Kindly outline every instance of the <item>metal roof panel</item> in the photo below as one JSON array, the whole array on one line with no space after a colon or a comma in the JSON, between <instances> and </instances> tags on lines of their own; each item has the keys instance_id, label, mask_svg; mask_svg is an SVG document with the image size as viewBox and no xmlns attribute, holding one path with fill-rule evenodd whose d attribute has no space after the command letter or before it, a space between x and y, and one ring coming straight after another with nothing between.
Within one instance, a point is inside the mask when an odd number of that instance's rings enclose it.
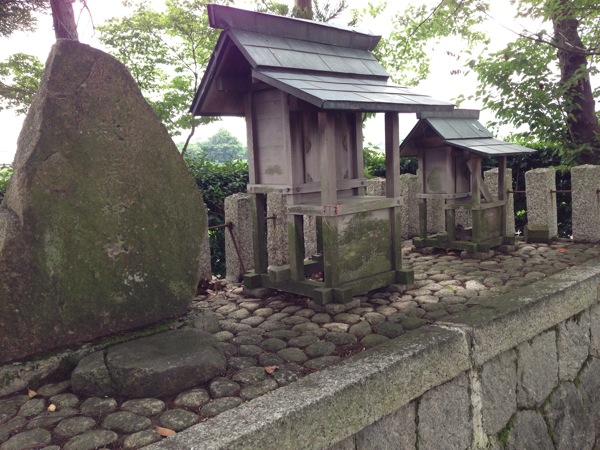
<instances>
[{"instance_id":1,"label":"metal roof panel","mask_svg":"<svg viewBox=\"0 0 600 450\"><path fill-rule=\"evenodd\" d=\"M277 36L348 47L370 51L374 49L381 37L355 29L310 21L306 20L273 15L213 4L207 4L210 27L226 30L235 29Z\"/></svg>"},{"instance_id":2,"label":"metal roof panel","mask_svg":"<svg viewBox=\"0 0 600 450\"><path fill-rule=\"evenodd\" d=\"M478 137L494 137L479 121L474 119L452 118L424 118L440 136L445 139L475 138Z\"/></svg>"},{"instance_id":3,"label":"metal roof panel","mask_svg":"<svg viewBox=\"0 0 600 450\"><path fill-rule=\"evenodd\" d=\"M490 156L506 156L522 154L527 154L535 152L535 150L516 144L499 140L494 138L489 138L485 139L459 139L445 140L446 143L450 145L459 147L485 155Z\"/></svg>"},{"instance_id":4,"label":"metal roof panel","mask_svg":"<svg viewBox=\"0 0 600 450\"><path fill-rule=\"evenodd\" d=\"M389 82L357 77L344 77L341 82L338 77L330 75L317 75L308 77L306 73L288 72L258 68L253 71L253 76L262 81L321 108L349 110L415 112L428 108L437 109L453 109L454 105L448 102L440 101L427 96L419 95L413 95L405 88L397 86L398 91L386 92L372 92L373 89L392 88L396 87Z\"/></svg>"}]
</instances>

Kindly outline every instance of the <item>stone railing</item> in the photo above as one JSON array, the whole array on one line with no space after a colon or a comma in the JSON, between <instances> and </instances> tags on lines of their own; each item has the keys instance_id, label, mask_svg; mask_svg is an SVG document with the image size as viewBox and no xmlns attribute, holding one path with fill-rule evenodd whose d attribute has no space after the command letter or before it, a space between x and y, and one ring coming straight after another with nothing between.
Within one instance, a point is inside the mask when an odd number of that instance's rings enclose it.
<instances>
[{"instance_id":1,"label":"stone railing","mask_svg":"<svg viewBox=\"0 0 600 450\"><path fill-rule=\"evenodd\" d=\"M600 166L584 165L571 168L572 198L572 235L574 242L600 243ZM230 236L226 234L226 254L227 276L229 280L239 280L243 274L241 265L248 270L253 268L252 237L252 196L244 194L237 194L226 201L226 220L232 221L234 237L238 243L243 264L236 253ZM548 228L549 238L557 237L558 232L555 169L551 168L529 170L525 175L528 224ZM269 263L278 265L287 264L287 233L285 200L283 194L268 194L268 241ZM403 198L401 227L403 239L408 239L417 236L419 228L417 193L418 188L416 175L404 174L399 176L401 181L401 194ZM428 204L428 233L437 233L445 228L445 214L443 202L431 200ZM305 221L305 243L308 255L316 252L316 234L314 221ZM512 236L515 232L514 199L510 191L507 196L507 233ZM497 197L498 181L498 169L484 171L484 181L493 195ZM385 195L385 179L370 179L367 186L367 195ZM459 210L457 214L457 223L467 227L471 226L468 212ZM507 177L513 177L509 168L506 172Z\"/></svg>"},{"instance_id":2,"label":"stone railing","mask_svg":"<svg viewBox=\"0 0 600 450\"><path fill-rule=\"evenodd\" d=\"M600 267L597 260L551 276L508 294L486 299L446 321L414 331L338 363L264 396L253 400L148 448L153 449L227 448L252 449L306 448L359 449L384 448L430 449L453 448L565 448L592 449L600 430L600 308L598 301Z\"/></svg>"}]
</instances>

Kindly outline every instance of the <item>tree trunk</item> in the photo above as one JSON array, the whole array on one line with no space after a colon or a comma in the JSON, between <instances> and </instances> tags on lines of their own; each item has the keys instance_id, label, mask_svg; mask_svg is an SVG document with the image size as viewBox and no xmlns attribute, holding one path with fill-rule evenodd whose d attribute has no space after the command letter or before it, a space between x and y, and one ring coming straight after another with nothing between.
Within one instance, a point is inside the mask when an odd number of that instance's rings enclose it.
<instances>
[{"instance_id":1,"label":"tree trunk","mask_svg":"<svg viewBox=\"0 0 600 450\"><path fill-rule=\"evenodd\" d=\"M294 6L293 16L296 17L311 20L313 19L312 0L295 0L295 8Z\"/></svg>"},{"instance_id":2,"label":"tree trunk","mask_svg":"<svg viewBox=\"0 0 600 450\"><path fill-rule=\"evenodd\" d=\"M572 141L576 144L586 147L586 151L580 155L577 162L596 164L600 162L600 124L595 113L595 102L590 82L587 55L578 31L579 22L574 16L570 6L570 0L560 0L561 7L553 19L554 35L555 42L558 48L557 54L561 73L561 84L565 90L563 99L565 112L565 119Z\"/></svg>"},{"instance_id":3,"label":"tree trunk","mask_svg":"<svg viewBox=\"0 0 600 450\"><path fill-rule=\"evenodd\" d=\"M72 4L75 0L50 0L55 34L56 39L64 39L79 40Z\"/></svg>"}]
</instances>

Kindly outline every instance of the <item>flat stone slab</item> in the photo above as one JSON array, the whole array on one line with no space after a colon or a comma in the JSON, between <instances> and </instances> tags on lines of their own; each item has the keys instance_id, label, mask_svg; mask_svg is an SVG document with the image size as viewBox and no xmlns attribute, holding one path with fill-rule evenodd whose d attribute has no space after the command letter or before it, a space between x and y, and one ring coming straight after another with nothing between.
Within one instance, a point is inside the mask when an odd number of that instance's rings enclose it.
<instances>
[{"instance_id":1,"label":"flat stone slab","mask_svg":"<svg viewBox=\"0 0 600 450\"><path fill-rule=\"evenodd\" d=\"M186 329L167 332L117 345L104 352L96 352L81 360L71 377L73 391L80 394L100 396L121 396L129 398L158 397L173 395L207 381L224 371L226 367L226 359L215 338L206 332L194 329Z\"/></svg>"}]
</instances>

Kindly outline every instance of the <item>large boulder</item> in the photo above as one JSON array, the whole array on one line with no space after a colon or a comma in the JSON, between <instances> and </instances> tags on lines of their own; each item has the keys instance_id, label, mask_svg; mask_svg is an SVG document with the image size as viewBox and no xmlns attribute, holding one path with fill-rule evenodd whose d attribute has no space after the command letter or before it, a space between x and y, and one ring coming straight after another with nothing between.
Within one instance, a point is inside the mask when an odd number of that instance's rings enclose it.
<instances>
[{"instance_id":1,"label":"large boulder","mask_svg":"<svg viewBox=\"0 0 600 450\"><path fill-rule=\"evenodd\" d=\"M72 374L71 380L73 391L78 394L101 397L108 396L117 396L130 398L163 397L176 394L210 380L226 369L226 360L217 340L210 334L197 329L184 329L171 331L117 345L106 350L93 353L81 360Z\"/></svg>"},{"instance_id":2,"label":"large boulder","mask_svg":"<svg viewBox=\"0 0 600 450\"><path fill-rule=\"evenodd\" d=\"M41 86L29 111L19 138L13 176L0 209L0 362L10 361L53 348L139 327L178 315L185 311L194 295L199 278L199 256L202 235L207 232L202 198L165 128L157 118L124 66L113 57L83 44L68 40L59 40L50 52Z\"/></svg>"}]
</instances>

